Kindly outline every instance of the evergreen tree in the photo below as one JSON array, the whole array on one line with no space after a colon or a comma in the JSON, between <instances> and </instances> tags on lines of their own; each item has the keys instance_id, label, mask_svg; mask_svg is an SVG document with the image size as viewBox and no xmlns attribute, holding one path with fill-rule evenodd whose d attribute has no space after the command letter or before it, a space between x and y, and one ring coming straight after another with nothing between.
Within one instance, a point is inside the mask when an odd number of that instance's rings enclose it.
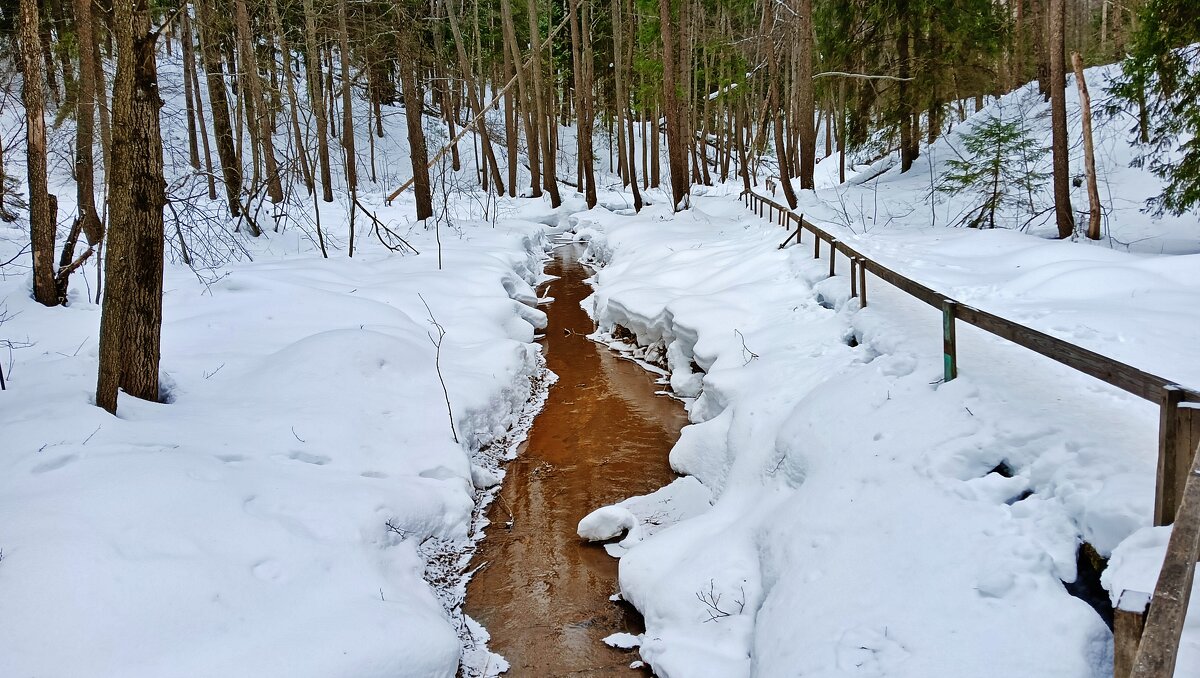
<instances>
[{"instance_id":1,"label":"evergreen tree","mask_svg":"<svg viewBox=\"0 0 1200 678\"><path fill-rule=\"evenodd\" d=\"M1021 115L1006 120L1001 112L976 125L963 139L965 150L969 155L948 161L949 169L942 177L936 188L938 192L950 194L969 192L979 196L980 203L968 211L959 222L971 228L996 228L996 212L1010 206L1027 205L1030 212L1034 212L1033 192L1049 178L1051 174L1039 170L1049 149L1037 143Z\"/></svg>"},{"instance_id":2,"label":"evergreen tree","mask_svg":"<svg viewBox=\"0 0 1200 678\"><path fill-rule=\"evenodd\" d=\"M1146 163L1153 173L1167 182L1163 193L1149 201L1149 208L1156 214L1168 213L1179 214L1200 205L1200 45L1193 44L1200 39L1200 15L1193 0L1148 0L1140 11L1138 26L1129 55L1123 65L1123 75L1109 91L1138 108L1138 130L1145 151L1134 163L1140 166Z\"/></svg>"}]
</instances>

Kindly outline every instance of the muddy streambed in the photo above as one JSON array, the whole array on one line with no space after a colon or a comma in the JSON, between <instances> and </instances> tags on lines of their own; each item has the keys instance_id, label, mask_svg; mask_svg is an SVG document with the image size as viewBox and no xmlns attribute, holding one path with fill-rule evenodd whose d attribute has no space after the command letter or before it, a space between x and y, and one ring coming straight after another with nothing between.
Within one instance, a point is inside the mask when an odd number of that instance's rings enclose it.
<instances>
[{"instance_id":1,"label":"muddy streambed","mask_svg":"<svg viewBox=\"0 0 1200 678\"><path fill-rule=\"evenodd\" d=\"M546 308L550 319L543 344L548 366L558 377L517 458L508 465L503 488L489 509L490 526L471 567L486 563L469 584L465 611L491 632L490 648L510 662L509 676L582 676L631 673L628 667L637 654L604 646L601 639L615 632L641 633L641 618L631 607L608 600L617 589L617 561L597 545L581 542L576 533L578 521L590 511L633 495L649 493L674 480L667 455L687 420L681 404L661 394L655 376L585 337L594 327L579 303L592 292L584 282L590 272L577 261L583 248L573 245L559 248L546 271L560 278L549 283L548 294L556 300Z\"/></svg>"}]
</instances>

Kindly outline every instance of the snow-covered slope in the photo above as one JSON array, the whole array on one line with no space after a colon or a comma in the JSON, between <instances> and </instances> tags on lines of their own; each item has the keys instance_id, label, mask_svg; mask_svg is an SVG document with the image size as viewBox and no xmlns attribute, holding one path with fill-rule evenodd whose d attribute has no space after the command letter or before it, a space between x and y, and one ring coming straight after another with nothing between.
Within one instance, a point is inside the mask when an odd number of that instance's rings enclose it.
<instances>
[{"instance_id":1,"label":"snow-covered slope","mask_svg":"<svg viewBox=\"0 0 1200 678\"><path fill-rule=\"evenodd\" d=\"M838 184L838 158L836 153L817 165L817 191L799 191L800 211L817 219L845 225L857 232L880 236L896 231L958 225L966 213L980 204L979 197L968 192L949 194L933 190L949 168L948 161L970 157L963 138L991 118L1022 122L1035 146L1049 149L1051 141L1049 104L1038 95L1036 81L996 99L923 149L910 171L901 173L896 153L855 169L846 184ZM1088 68L1084 74L1091 94L1098 189L1102 207L1102 239L1097 243L1105 248L1151 254L1200 253L1200 239L1195 214L1155 216L1145 210L1145 201L1161 193L1164 184L1146 168L1130 166L1143 150L1134 144L1135 111L1128 106L1111 116L1106 109L1118 101L1106 94L1111 80L1121 72L1118 64ZM1039 190L1017 196L1022 204L1009 206L998 213L998 226L1052 238L1055 234L1051 183L1047 178ZM1068 73L1066 92L1070 163L1072 178L1071 199L1080 230L1086 229L1088 204L1083 156L1082 125L1075 75ZM1050 154L1046 153L1031 169L1049 173Z\"/></svg>"},{"instance_id":2,"label":"snow-covered slope","mask_svg":"<svg viewBox=\"0 0 1200 678\"><path fill-rule=\"evenodd\" d=\"M532 287L541 280L546 226L521 217L548 218L541 205L495 205L469 192L453 196L439 232L413 223L411 196L385 208L380 197L409 175L403 109L386 110L387 134L370 150L365 102L359 113L361 200L422 253L392 253L381 245L360 211L352 259L345 178L335 171L335 202L316 205L331 258L317 252L315 203L292 173L284 205L250 201L264 237L237 232L221 200L208 201L204 181L187 165L179 56L162 56L163 124L170 195L161 375L166 404L122 397L116 418L93 405L100 309L94 302L94 268L73 276L69 306L47 309L29 299L28 231L23 221L1 228L0 273L0 354L7 383L0 404L0 676L454 676L466 643L486 637L461 616L461 569L473 543L477 507L501 475L497 464L514 451L545 387L535 332L545 324ZM51 191L59 197L60 245L76 209L69 163L73 133L69 119L51 133ZM5 107L0 118L4 139L18 135L22 110ZM19 145L5 157L10 175L24 176ZM446 177L448 187L470 178L469 151L465 173ZM435 319L446 331L438 360ZM182 265L181 241L193 257L194 269ZM494 661L481 647L465 660ZM429 121L432 145L445 127ZM288 143L281 124L279 148Z\"/></svg>"}]
</instances>

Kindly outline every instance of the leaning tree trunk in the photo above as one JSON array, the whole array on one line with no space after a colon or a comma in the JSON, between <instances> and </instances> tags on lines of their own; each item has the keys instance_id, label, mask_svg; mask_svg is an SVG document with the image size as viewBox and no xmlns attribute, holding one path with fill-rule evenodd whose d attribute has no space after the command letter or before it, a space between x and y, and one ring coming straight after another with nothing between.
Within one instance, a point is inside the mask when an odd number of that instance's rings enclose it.
<instances>
[{"instance_id":1,"label":"leaning tree trunk","mask_svg":"<svg viewBox=\"0 0 1200 678\"><path fill-rule=\"evenodd\" d=\"M100 333L99 366L96 404L115 414L119 389L135 397L157 401L162 311L163 237L163 211L166 201L159 113L162 103L158 89L155 55L156 33L151 31L149 0L130 0L114 3L114 30L117 47L117 69L113 94L113 156L110 171L110 221L106 265L108 290L104 298Z\"/></svg>"},{"instance_id":2,"label":"leaning tree trunk","mask_svg":"<svg viewBox=\"0 0 1200 678\"><path fill-rule=\"evenodd\" d=\"M1068 239L1074 232L1074 218L1070 199L1068 137L1065 102L1065 0L1049 0L1050 23L1049 60L1050 64L1049 87L1051 96L1053 189L1058 237Z\"/></svg>"},{"instance_id":3,"label":"leaning tree trunk","mask_svg":"<svg viewBox=\"0 0 1200 678\"><path fill-rule=\"evenodd\" d=\"M1101 236L1101 209L1096 172L1092 128L1091 101L1085 78L1082 57L1077 51L1071 55L1079 93L1082 123L1082 135L1084 143L1085 163L1089 201L1089 221L1087 237L1093 240L1099 240Z\"/></svg>"},{"instance_id":4,"label":"leaning tree trunk","mask_svg":"<svg viewBox=\"0 0 1200 678\"><path fill-rule=\"evenodd\" d=\"M26 149L32 261L33 265L33 296L38 302L50 307L60 304L54 277L53 262L55 244L56 215L55 200L48 192L44 105L45 88L42 68L43 52L39 30L38 0L20 0L20 49L23 66L22 96L26 114Z\"/></svg>"},{"instance_id":5,"label":"leaning tree trunk","mask_svg":"<svg viewBox=\"0 0 1200 678\"><path fill-rule=\"evenodd\" d=\"M477 131L480 143L483 147L486 169L490 174L497 195L504 195L504 184L487 129L483 106L479 99L478 91L471 73L470 61L467 55L463 38L452 2L444 0L444 4L454 40L460 68L465 82L469 106L476 118Z\"/></svg>"},{"instance_id":6,"label":"leaning tree trunk","mask_svg":"<svg viewBox=\"0 0 1200 678\"><path fill-rule=\"evenodd\" d=\"M540 128L536 114L536 95L532 93L531 86L525 77L524 69L515 33L510 0L501 0L502 22L504 34L504 42L515 68L518 90L520 94L520 104L518 114L522 119L524 125L531 178L531 197L539 198L542 194L540 159ZM539 63L535 54L534 68Z\"/></svg>"}]
</instances>

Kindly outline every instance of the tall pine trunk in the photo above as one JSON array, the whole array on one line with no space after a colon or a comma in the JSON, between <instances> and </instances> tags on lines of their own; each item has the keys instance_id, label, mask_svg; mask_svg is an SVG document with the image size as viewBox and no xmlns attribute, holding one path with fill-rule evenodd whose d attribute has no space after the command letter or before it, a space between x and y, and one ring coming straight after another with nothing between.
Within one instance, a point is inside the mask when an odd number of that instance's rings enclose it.
<instances>
[{"instance_id":1,"label":"tall pine trunk","mask_svg":"<svg viewBox=\"0 0 1200 678\"><path fill-rule=\"evenodd\" d=\"M1070 174L1068 148L1068 135L1065 104L1065 0L1049 0L1050 39L1048 47L1050 68L1049 82L1052 117L1052 151L1053 183L1056 221L1059 238L1068 238L1074 233L1074 220L1070 197Z\"/></svg>"},{"instance_id":2,"label":"tall pine trunk","mask_svg":"<svg viewBox=\"0 0 1200 678\"><path fill-rule=\"evenodd\" d=\"M96 404L115 414L119 389L134 397L157 401L159 394L160 333L162 316L163 210L166 201L159 113L163 101L159 98L155 56L155 32L151 32L149 0L130 0L114 3L114 30L117 47L117 74L114 82L113 103L114 140L110 182L110 224L107 247L106 272L108 291L104 298L100 333L99 366Z\"/></svg>"},{"instance_id":3,"label":"tall pine trunk","mask_svg":"<svg viewBox=\"0 0 1200 678\"><path fill-rule=\"evenodd\" d=\"M673 210L686 209L690 186L683 126L683 119L677 84L677 54L671 5L671 0L659 0L660 29L662 42L663 80L662 84L664 116L666 125L669 170L672 187Z\"/></svg>"},{"instance_id":4,"label":"tall pine trunk","mask_svg":"<svg viewBox=\"0 0 1200 678\"><path fill-rule=\"evenodd\" d=\"M802 189L815 189L816 137L816 130L814 126L815 108L813 81L814 42L813 23L813 0L799 0L797 9L799 38L798 68L795 85L798 91L799 171L800 185Z\"/></svg>"}]
</instances>

